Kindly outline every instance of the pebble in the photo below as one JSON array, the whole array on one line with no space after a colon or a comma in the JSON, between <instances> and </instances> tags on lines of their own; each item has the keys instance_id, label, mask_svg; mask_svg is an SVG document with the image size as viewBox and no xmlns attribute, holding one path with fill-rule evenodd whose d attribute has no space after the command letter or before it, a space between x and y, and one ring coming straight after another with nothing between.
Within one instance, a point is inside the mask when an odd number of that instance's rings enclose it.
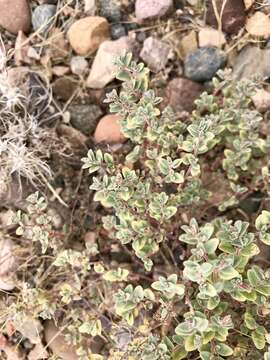
<instances>
[{"instance_id":1,"label":"pebble","mask_svg":"<svg viewBox=\"0 0 270 360\"><path fill-rule=\"evenodd\" d=\"M0 26L11 33L16 34L21 30L26 33L30 32L31 22L31 15L29 3L27 0L0 0Z\"/></svg>"},{"instance_id":2,"label":"pebble","mask_svg":"<svg viewBox=\"0 0 270 360\"><path fill-rule=\"evenodd\" d=\"M112 24L111 27L111 36L113 40L116 40L124 36L126 36L126 28L121 24Z\"/></svg>"},{"instance_id":3,"label":"pebble","mask_svg":"<svg viewBox=\"0 0 270 360\"><path fill-rule=\"evenodd\" d=\"M71 120L70 121L73 127L80 131L87 136L94 132L95 129L98 122L98 119L103 115L102 111L99 106L93 104L87 105L83 105L77 104L79 105L73 105L67 110L69 111L71 116Z\"/></svg>"},{"instance_id":4,"label":"pebble","mask_svg":"<svg viewBox=\"0 0 270 360\"><path fill-rule=\"evenodd\" d=\"M66 58L69 53L69 45L66 39L65 38L64 33L58 28L53 28L50 34L50 46L48 50L49 55L50 59L54 61L55 62L61 62Z\"/></svg>"},{"instance_id":5,"label":"pebble","mask_svg":"<svg viewBox=\"0 0 270 360\"><path fill-rule=\"evenodd\" d=\"M226 59L224 52L214 47L202 47L187 56L184 62L184 68L185 76L189 79L195 81L202 82L206 81L211 80L217 71L217 70L221 68L225 65Z\"/></svg>"},{"instance_id":6,"label":"pebble","mask_svg":"<svg viewBox=\"0 0 270 360\"><path fill-rule=\"evenodd\" d=\"M270 110L270 92L269 92L264 89L259 89L253 97L252 95L252 100L255 106L258 111L263 112Z\"/></svg>"},{"instance_id":7,"label":"pebble","mask_svg":"<svg viewBox=\"0 0 270 360\"><path fill-rule=\"evenodd\" d=\"M78 130L72 127L67 125L62 124L58 126L57 131L60 136L66 138L67 140L74 149L80 149L85 148L86 144L86 142L88 138Z\"/></svg>"},{"instance_id":8,"label":"pebble","mask_svg":"<svg viewBox=\"0 0 270 360\"><path fill-rule=\"evenodd\" d=\"M67 101L68 101L76 90L77 88L77 84L75 81L68 77L60 77L62 78L58 78L53 84L53 91L56 96L62 100Z\"/></svg>"},{"instance_id":9,"label":"pebble","mask_svg":"<svg viewBox=\"0 0 270 360\"><path fill-rule=\"evenodd\" d=\"M102 42L106 40L110 37L109 32L109 25L106 19L102 17L94 16L89 16L78 20L72 24L68 31L67 36L71 46L75 52L79 55L89 55L94 53L98 48Z\"/></svg>"},{"instance_id":10,"label":"pebble","mask_svg":"<svg viewBox=\"0 0 270 360\"><path fill-rule=\"evenodd\" d=\"M251 35L264 38L268 38L270 35L270 20L268 16L262 12L258 11L257 11L247 20L246 27L247 32Z\"/></svg>"},{"instance_id":11,"label":"pebble","mask_svg":"<svg viewBox=\"0 0 270 360\"><path fill-rule=\"evenodd\" d=\"M94 139L96 143L104 143L109 144L122 143L125 141L125 137L121 134L119 121L121 119L119 115L114 114L110 114L103 117L102 117L97 126L94 135Z\"/></svg>"},{"instance_id":12,"label":"pebble","mask_svg":"<svg viewBox=\"0 0 270 360\"><path fill-rule=\"evenodd\" d=\"M136 0L135 7L135 14L138 21L141 21L153 19L165 16L166 15L173 9L173 0Z\"/></svg>"},{"instance_id":13,"label":"pebble","mask_svg":"<svg viewBox=\"0 0 270 360\"><path fill-rule=\"evenodd\" d=\"M51 320L45 322L45 326L44 331L45 340L49 347L52 351L55 356L58 357L63 360L78 360L79 358L76 354L76 352L74 348L66 342L64 336L54 324L55 323Z\"/></svg>"},{"instance_id":14,"label":"pebble","mask_svg":"<svg viewBox=\"0 0 270 360\"><path fill-rule=\"evenodd\" d=\"M236 34L245 24L246 17L245 12L245 6L242 0L227 0L223 10L222 21L222 30L229 34ZM217 28L218 26L212 0L207 0L206 23ZM218 13L220 13L225 0L216 0L215 2L217 7Z\"/></svg>"},{"instance_id":15,"label":"pebble","mask_svg":"<svg viewBox=\"0 0 270 360\"><path fill-rule=\"evenodd\" d=\"M254 4L255 0L244 0L245 9L248 10L250 9L253 4Z\"/></svg>"},{"instance_id":16,"label":"pebble","mask_svg":"<svg viewBox=\"0 0 270 360\"><path fill-rule=\"evenodd\" d=\"M84 0L84 12L91 16L95 15L96 10L97 10L96 0Z\"/></svg>"},{"instance_id":17,"label":"pebble","mask_svg":"<svg viewBox=\"0 0 270 360\"><path fill-rule=\"evenodd\" d=\"M249 78L256 77L265 78L270 77L270 69L269 65L270 59L270 49L261 49L258 47L249 45L242 49L238 55L233 65L233 76L238 80L245 78Z\"/></svg>"},{"instance_id":18,"label":"pebble","mask_svg":"<svg viewBox=\"0 0 270 360\"><path fill-rule=\"evenodd\" d=\"M49 4L42 4L44 5L37 6L33 12L32 17L32 23L34 31L39 31L40 34L45 35L49 30L51 26L53 21L52 19L56 12L57 7L55 5Z\"/></svg>"},{"instance_id":19,"label":"pebble","mask_svg":"<svg viewBox=\"0 0 270 360\"><path fill-rule=\"evenodd\" d=\"M88 63L86 59L84 57L80 56L73 56L71 59L70 63L70 67L73 74L81 76L82 75L86 72L88 67Z\"/></svg>"},{"instance_id":20,"label":"pebble","mask_svg":"<svg viewBox=\"0 0 270 360\"><path fill-rule=\"evenodd\" d=\"M203 86L202 85L187 79L183 78L175 78L169 82L166 88L166 93L167 105L171 106L173 110L177 113L184 111L191 112L194 108L194 101L199 97L203 90Z\"/></svg>"},{"instance_id":21,"label":"pebble","mask_svg":"<svg viewBox=\"0 0 270 360\"><path fill-rule=\"evenodd\" d=\"M200 47L209 46L221 47L222 45L226 44L226 40L224 34L221 32L215 29L211 28L204 28L199 31L198 37L199 45Z\"/></svg>"},{"instance_id":22,"label":"pebble","mask_svg":"<svg viewBox=\"0 0 270 360\"><path fill-rule=\"evenodd\" d=\"M140 55L141 59L145 62L150 69L152 71L156 73L160 71L165 68L166 65L169 58L170 49L169 45L153 37L148 37L144 42L143 47L140 53Z\"/></svg>"},{"instance_id":23,"label":"pebble","mask_svg":"<svg viewBox=\"0 0 270 360\"><path fill-rule=\"evenodd\" d=\"M115 74L116 68L114 64L115 58L124 53L122 52L128 51L132 52L134 48L135 41L126 36L114 41L106 41L101 44L98 50L88 77L87 82L87 87L95 89L102 89L115 78Z\"/></svg>"},{"instance_id":24,"label":"pebble","mask_svg":"<svg viewBox=\"0 0 270 360\"><path fill-rule=\"evenodd\" d=\"M194 52L198 47L196 32L193 29L192 31L183 37L180 44L180 50L183 57L184 58L190 53Z\"/></svg>"},{"instance_id":25,"label":"pebble","mask_svg":"<svg viewBox=\"0 0 270 360\"><path fill-rule=\"evenodd\" d=\"M116 0L99 0L100 11L100 15L107 19L110 23L119 22L121 19L121 10L120 6L117 2Z\"/></svg>"}]
</instances>

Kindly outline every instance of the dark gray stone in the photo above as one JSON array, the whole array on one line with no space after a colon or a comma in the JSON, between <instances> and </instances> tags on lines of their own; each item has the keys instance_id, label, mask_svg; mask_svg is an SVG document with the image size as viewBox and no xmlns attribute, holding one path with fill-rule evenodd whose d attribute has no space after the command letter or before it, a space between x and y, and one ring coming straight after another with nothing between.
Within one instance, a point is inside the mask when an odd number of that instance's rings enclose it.
<instances>
[{"instance_id":1,"label":"dark gray stone","mask_svg":"<svg viewBox=\"0 0 270 360\"><path fill-rule=\"evenodd\" d=\"M32 17L32 23L34 31L38 31L42 26L42 28L40 31L41 34L44 35L48 32L49 29L52 24L52 17L55 15L56 11L56 6L51 4L42 4L44 5L37 6L33 12Z\"/></svg>"},{"instance_id":2,"label":"dark gray stone","mask_svg":"<svg viewBox=\"0 0 270 360\"><path fill-rule=\"evenodd\" d=\"M118 4L116 0L101 0L99 1L100 11L100 16L105 17L108 21L113 23L115 22L119 22L121 19L121 8L119 4Z\"/></svg>"},{"instance_id":3,"label":"dark gray stone","mask_svg":"<svg viewBox=\"0 0 270 360\"><path fill-rule=\"evenodd\" d=\"M184 68L185 76L190 79L194 81L202 82L206 81L211 80L217 71L224 66L226 62L226 58L225 53L217 48L213 47L202 47L187 55L187 56L184 62Z\"/></svg>"},{"instance_id":4,"label":"dark gray stone","mask_svg":"<svg viewBox=\"0 0 270 360\"><path fill-rule=\"evenodd\" d=\"M99 106L93 104L87 105L73 105L68 109L70 113L71 117L70 121L73 127L80 131L84 134L88 136L94 131L98 122L99 118L103 115L102 111Z\"/></svg>"},{"instance_id":5,"label":"dark gray stone","mask_svg":"<svg viewBox=\"0 0 270 360\"><path fill-rule=\"evenodd\" d=\"M125 27L121 24L112 24L111 29L111 36L113 40L116 40L124 36L126 36L126 31Z\"/></svg>"}]
</instances>

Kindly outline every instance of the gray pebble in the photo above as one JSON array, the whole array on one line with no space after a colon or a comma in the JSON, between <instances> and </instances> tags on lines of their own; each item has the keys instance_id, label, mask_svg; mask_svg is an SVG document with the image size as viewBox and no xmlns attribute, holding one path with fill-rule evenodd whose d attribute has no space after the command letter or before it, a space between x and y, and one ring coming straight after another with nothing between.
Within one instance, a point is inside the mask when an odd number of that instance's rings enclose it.
<instances>
[{"instance_id":1,"label":"gray pebble","mask_svg":"<svg viewBox=\"0 0 270 360\"><path fill-rule=\"evenodd\" d=\"M42 35L46 35L52 24L52 20L51 18L55 15L57 7L55 5L47 4L42 4L44 5L37 6L33 12L32 17L32 23L34 31L38 31L41 27L43 28L39 31Z\"/></svg>"},{"instance_id":2,"label":"gray pebble","mask_svg":"<svg viewBox=\"0 0 270 360\"><path fill-rule=\"evenodd\" d=\"M100 16L105 17L108 21L113 23L115 22L119 22L121 19L121 10L120 6L117 2L116 0L101 0L99 1L100 7Z\"/></svg>"},{"instance_id":3,"label":"gray pebble","mask_svg":"<svg viewBox=\"0 0 270 360\"><path fill-rule=\"evenodd\" d=\"M124 26L120 24L112 24L111 29L111 35L113 40L116 40L124 36L126 36L126 30Z\"/></svg>"},{"instance_id":4,"label":"gray pebble","mask_svg":"<svg viewBox=\"0 0 270 360\"><path fill-rule=\"evenodd\" d=\"M214 47L202 47L187 55L187 56L184 62L184 66L185 76L190 79L194 81L203 82L212 79L216 72L225 65L226 61L226 57L224 52Z\"/></svg>"},{"instance_id":5,"label":"gray pebble","mask_svg":"<svg viewBox=\"0 0 270 360\"><path fill-rule=\"evenodd\" d=\"M77 104L79 105L74 105L70 106L69 111L71 116L71 120L70 121L73 127L85 134L85 135L90 136L90 135L95 129L99 119L102 115L102 111L99 106L92 104L88 105L88 104L85 105L81 104L83 105Z\"/></svg>"}]
</instances>

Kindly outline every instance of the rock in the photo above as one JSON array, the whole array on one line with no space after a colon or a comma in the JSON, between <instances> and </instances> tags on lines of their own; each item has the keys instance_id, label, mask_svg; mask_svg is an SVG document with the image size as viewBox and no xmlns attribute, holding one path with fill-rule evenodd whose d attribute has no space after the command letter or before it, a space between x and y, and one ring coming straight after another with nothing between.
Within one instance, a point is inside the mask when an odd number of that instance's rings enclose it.
<instances>
[{"instance_id":1,"label":"rock","mask_svg":"<svg viewBox=\"0 0 270 360\"><path fill-rule=\"evenodd\" d=\"M270 49L263 50L258 47L248 45L242 50L237 57L233 66L233 74L235 79L239 80L245 78L257 77L264 78L270 77L270 69L269 65L270 57Z\"/></svg>"},{"instance_id":2,"label":"rock","mask_svg":"<svg viewBox=\"0 0 270 360\"><path fill-rule=\"evenodd\" d=\"M62 77L60 78L59 78L54 82L52 87L53 89L54 94L59 98L65 101L68 101L77 89L77 84L75 81L68 77Z\"/></svg>"},{"instance_id":3,"label":"rock","mask_svg":"<svg viewBox=\"0 0 270 360\"><path fill-rule=\"evenodd\" d=\"M270 110L270 93L264 89L261 89L257 91L257 92L253 97L252 95L252 100L255 106L258 111L263 112Z\"/></svg>"},{"instance_id":4,"label":"rock","mask_svg":"<svg viewBox=\"0 0 270 360\"><path fill-rule=\"evenodd\" d=\"M114 41L106 41L101 44L99 48L91 68L89 76L87 80L87 86L91 88L97 89L101 89L114 79L115 75L116 67L114 64L115 59L126 51L131 52L134 48L135 41L127 37L123 37Z\"/></svg>"},{"instance_id":5,"label":"rock","mask_svg":"<svg viewBox=\"0 0 270 360\"><path fill-rule=\"evenodd\" d=\"M119 120L120 122L121 117L115 114L110 114L105 116L99 121L94 134L94 139L96 143L104 143L109 144L122 143L125 141L125 137L121 134Z\"/></svg>"},{"instance_id":6,"label":"rock","mask_svg":"<svg viewBox=\"0 0 270 360\"><path fill-rule=\"evenodd\" d=\"M31 22L31 16L29 4L28 0L0 0L0 26L1 26L8 31L16 35L20 30L26 33L30 32Z\"/></svg>"},{"instance_id":7,"label":"rock","mask_svg":"<svg viewBox=\"0 0 270 360\"><path fill-rule=\"evenodd\" d=\"M225 65L226 59L224 52L214 47L202 47L187 56L184 63L184 69L186 77L194 81L203 82L209 80L214 76L218 69L222 68Z\"/></svg>"},{"instance_id":8,"label":"rock","mask_svg":"<svg viewBox=\"0 0 270 360\"><path fill-rule=\"evenodd\" d=\"M265 14L263 12L257 11L247 20L246 27L247 32L251 35L259 37L268 38L270 35L270 21L269 17Z\"/></svg>"},{"instance_id":9,"label":"rock","mask_svg":"<svg viewBox=\"0 0 270 360\"><path fill-rule=\"evenodd\" d=\"M53 22L53 18L56 12L57 7L55 5L49 4L42 4L44 5L37 6L34 11L32 15L32 23L34 31L38 31L41 35L46 35L50 28Z\"/></svg>"},{"instance_id":10,"label":"rock","mask_svg":"<svg viewBox=\"0 0 270 360\"><path fill-rule=\"evenodd\" d=\"M73 56L71 59L70 63L70 67L73 74L79 75L79 76L84 74L87 70L88 66L88 62L87 61L84 57L78 56Z\"/></svg>"},{"instance_id":11,"label":"rock","mask_svg":"<svg viewBox=\"0 0 270 360\"><path fill-rule=\"evenodd\" d=\"M49 356L49 354L46 349L42 344L43 343L39 343L34 346L34 347L30 352L28 355L28 360L34 360L47 359Z\"/></svg>"},{"instance_id":12,"label":"rock","mask_svg":"<svg viewBox=\"0 0 270 360\"><path fill-rule=\"evenodd\" d=\"M76 53L80 55L88 55L92 54L97 50L101 43L109 38L109 25L106 19L102 17L94 16L89 16L81 19L72 24L68 31L67 36L71 46Z\"/></svg>"},{"instance_id":13,"label":"rock","mask_svg":"<svg viewBox=\"0 0 270 360\"><path fill-rule=\"evenodd\" d=\"M9 273L13 271L15 266L16 260L14 254L14 243L9 239L2 239L0 242L0 275L4 275Z\"/></svg>"},{"instance_id":14,"label":"rock","mask_svg":"<svg viewBox=\"0 0 270 360\"><path fill-rule=\"evenodd\" d=\"M67 110L69 111L71 116L71 120L70 121L73 127L80 131L87 136L89 136L95 129L98 122L98 120L102 115L103 114L99 106L95 105L71 105L69 109Z\"/></svg>"},{"instance_id":15,"label":"rock","mask_svg":"<svg viewBox=\"0 0 270 360\"><path fill-rule=\"evenodd\" d=\"M209 46L220 47L225 44L226 44L226 40L224 34L221 32L215 29L211 28L205 28L200 30L198 35L199 45L200 47Z\"/></svg>"},{"instance_id":16,"label":"rock","mask_svg":"<svg viewBox=\"0 0 270 360\"><path fill-rule=\"evenodd\" d=\"M158 72L163 69L164 69L167 63L169 56L170 50L170 46L167 44L153 37L148 37L144 42L143 47L140 53L141 58L153 72Z\"/></svg>"},{"instance_id":17,"label":"rock","mask_svg":"<svg viewBox=\"0 0 270 360\"><path fill-rule=\"evenodd\" d=\"M173 8L173 0L136 0L135 7L135 13L137 20L142 21L162 17L168 14Z\"/></svg>"},{"instance_id":18,"label":"rock","mask_svg":"<svg viewBox=\"0 0 270 360\"><path fill-rule=\"evenodd\" d=\"M245 9L248 10L250 9L253 4L254 4L255 0L244 0Z\"/></svg>"},{"instance_id":19,"label":"rock","mask_svg":"<svg viewBox=\"0 0 270 360\"><path fill-rule=\"evenodd\" d=\"M53 74L59 77L61 77L68 74L70 71L69 67L65 66L58 65L60 66L55 66L51 68Z\"/></svg>"},{"instance_id":20,"label":"rock","mask_svg":"<svg viewBox=\"0 0 270 360\"><path fill-rule=\"evenodd\" d=\"M113 40L116 40L124 36L126 36L126 28L121 24L112 24L111 29L111 36Z\"/></svg>"},{"instance_id":21,"label":"rock","mask_svg":"<svg viewBox=\"0 0 270 360\"><path fill-rule=\"evenodd\" d=\"M50 59L55 62L59 62L63 60L68 55L69 51L69 47L68 43L65 38L64 33L58 28L53 28L50 34L50 45L48 50L49 56Z\"/></svg>"},{"instance_id":22,"label":"rock","mask_svg":"<svg viewBox=\"0 0 270 360\"><path fill-rule=\"evenodd\" d=\"M27 338L32 344L36 344L40 343L41 339L40 334L42 332L43 328L40 321L29 316L30 317L25 317L16 321L13 322L15 329L21 333L23 337Z\"/></svg>"},{"instance_id":23,"label":"rock","mask_svg":"<svg viewBox=\"0 0 270 360\"><path fill-rule=\"evenodd\" d=\"M193 29L190 33L183 37L180 44L180 50L183 57L184 58L190 53L194 52L197 48L198 47L197 40L196 32Z\"/></svg>"},{"instance_id":24,"label":"rock","mask_svg":"<svg viewBox=\"0 0 270 360\"><path fill-rule=\"evenodd\" d=\"M58 125L57 131L60 136L66 138L72 147L72 148L79 149L86 147L86 145L87 137L78 130L70 126L69 126L62 124L59 127Z\"/></svg>"},{"instance_id":25,"label":"rock","mask_svg":"<svg viewBox=\"0 0 270 360\"><path fill-rule=\"evenodd\" d=\"M238 32L243 26L244 28L246 18L245 13L245 8L244 4L242 0L227 0L223 10L222 19L222 30L230 34L234 34ZM213 6L213 0L207 0L206 23L217 28L218 24ZM218 12L220 15L222 7L224 3L224 0L215 0Z\"/></svg>"},{"instance_id":26,"label":"rock","mask_svg":"<svg viewBox=\"0 0 270 360\"><path fill-rule=\"evenodd\" d=\"M8 275L0 275L0 290L6 291L10 291L14 289L15 287L15 283L11 275L6 274Z\"/></svg>"},{"instance_id":27,"label":"rock","mask_svg":"<svg viewBox=\"0 0 270 360\"><path fill-rule=\"evenodd\" d=\"M71 345L66 342L64 336L59 329L55 326L53 321L46 321L45 324L44 334L45 336L45 340L49 347L52 351L55 356L58 357L63 360L78 360L79 358L76 354L75 350Z\"/></svg>"},{"instance_id":28,"label":"rock","mask_svg":"<svg viewBox=\"0 0 270 360\"><path fill-rule=\"evenodd\" d=\"M86 14L87 12L87 14L92 16L95 15L96 9L97 11L96 0L84 0L84 10Z\"/></svg>"},{"instance_id":29,"label":"rock","mask_svg":"<svg viewBox=\"0 0 270 360\"><path fill-rule=\"evenodd\" d=\"M175 78L168 83L166 90L167 105L171 106L173 110L177 113L184 111L191 112L194 108L194 101L199 97L203 90L203 86L190 80L183 78Z\"/></svg>"},{"instance_id":30,"label":"rock","mask_svg":"<svg viewBox=\"0 0 270 360\"><path fill-rule=\"evenodd\" d=\"M121 19L121 9L119 3L117 3L117 0L99 0L100 10L100 15L106 18L110 23L119 22Z\"/></svg>"}]
</instances>

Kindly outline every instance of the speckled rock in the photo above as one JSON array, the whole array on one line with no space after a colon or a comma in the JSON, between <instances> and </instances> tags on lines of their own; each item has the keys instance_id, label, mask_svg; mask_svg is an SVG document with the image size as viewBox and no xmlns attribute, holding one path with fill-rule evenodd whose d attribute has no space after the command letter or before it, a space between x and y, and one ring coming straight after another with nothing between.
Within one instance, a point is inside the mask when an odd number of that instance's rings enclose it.
<instances>
[{"instance_id":1,"label":"speckled rock","mask_svg":"<svg viewBox=\"0 0 270 360\"><path fill-rule=\"evenodd\" d=\"M121 134L119 120L120 122L121 117L115 114L110 114L105 116L99 121L99 122L96 128L94 136L94 139L96 143L102 143L111 144L122 143L125 141L125 137Z\"/></svg>"},{"instance_id":2,"label":"speckled rock","mask_svg":"<svg viewBox=\"0 0 270 360\"><path fill-rule=\"evenodd\" d=\"M109 25L106 19L102 17L94 16L90 16L76 21L74 24L72 24L68 31L67 36L71 46L75 52L79 55L88 55L93 53L97 50L101 43L110 38L109 29Z\"/></svg>"},{"instance_id":3,"label":"speckled rock","mask_svg":"<svg viewBox=\"0 0 270 360\"><path fill-rule=\"evenodd\" d=\"M111 36L113 40L116 40L124 36L126 36L126 28L121 24L112 24L111 27L110 32L111 30Z\"/></svg>"},{"instance_id":4,"label":"speckled rock","mask_svg":"<svg viewBox=\"0 0 270 360\"><path fill-rule=\"evenodd\" d=\"M80 56L73 56L71 59L70 63L70 67L73 74L79 75L83 75L86 71L88 67L88 63L86 59L84 57Z\"/></svg>"},{"instance_id":5,"label":"speckled rock","mask_svg":"<svg viewBox=\"0 0 270 360\"><path fill-rule=\"evenodd\" d=\"M74 105L70 106L69 111L71 116L71 120L70 121L73 127L79 130L88 137L94 131L98 122L98 120L102 115L103 114L99 106L93 104L87 105L81 105L77 104L79 105Z\"/></svg>"},{"instance_id":6,"label":"speckled rock","mask_svg":"<svg viewBox=\"0 0 270 360\"><path fill-rule=\"evenodd\" d=\"M48 31L50 28L52 24L52 19L56 12L57 7L55 5L49 4L42 4L44 5L37 6L34 11L32 17L32 23L34 31L40 31L41 34L45 35Z\"/></svg>"},{"instance_id":7,"label":"speckled rock","mask_svg":"<svg viewBox=\"0 0 270 360\"><path fill-rule=\"evenodd\" d=\"M155 37L148 37L144 42L143 47L140 53L141 58L153 72L158 72L163 69L164 69L167 63L169 56L170 50L170 46L164 42L154 38Z\"/></svg>"},{"instance_id":8,"label":"speckled rock","mask_svg":"<svg viewBox=\"0 0 270 360\"><path fill-rule=\"evenodd\" d=\"M184 68L185 76L189 79L200 82L211 80L217 71L217 70L221 68L225 65L226 59L225 53L218 49L214 47L202 47L191 53L186 57L184 64Z\"/></svg>"},{"instance_id":9,"label":"speckled rock","mask_svg":"<svg viewBox=\"0 0 270 360\"><path fill-rule=\"evenodd\" d=\"M31 23L31 16L29 4L27 0L0 0L0 26L12 33L17 34L21 30L26 33L30 31Z\"/></svg>"},{"instance_id":10,"label":"speckled rock","mask_svg":"<svg viewBox=\"0 0 270 360\"><path fill-rule=\"evenodd\" d=\"M105 18L111 23L118 22L121 20L121 8L118 0L118 3L117 0L99 0L100 11L100 15Z\"/></svg>"},{"instance_id":11,"label":"speckled rock","mask_svg":"<svg viewBox=\"0 0 270 360\"><path fill-rule=\"evenodd\" d=\"M171 106L173 110L177 113L184 111L191 112L194 108L194 101L199 97L203 90L203 86L190 80L183 78L175 78L169 82L166 88L166 105Z\"/></svg>"},{"instance_id":12,"label":"speckled rock","mask_svg":"<svg viewBox=\"0 0 270 360\"><path fill-rule=\"evenodd\" d=\"M168 14L173 8L173 0L136 0L135 7L135 13L137 20L142 21L162 17Z\"/></svg>"},{"instance_id":13,"label":"speckled rock","mask_svg":"<svg viewBox=\"0 0 270 360\"><path fill-rule=\"evenodd\" d=\"M227 0L223 13L222 18L222 28L226 33L233 34L237 33L245 24L246 17L245 10L245 6L243 0ZM207 0L207 6L206 19L206 23L217 28L218 26L212 0ZM217 9L220 14L224 0L216 0Z\"/></svg>"}]
</instances>

